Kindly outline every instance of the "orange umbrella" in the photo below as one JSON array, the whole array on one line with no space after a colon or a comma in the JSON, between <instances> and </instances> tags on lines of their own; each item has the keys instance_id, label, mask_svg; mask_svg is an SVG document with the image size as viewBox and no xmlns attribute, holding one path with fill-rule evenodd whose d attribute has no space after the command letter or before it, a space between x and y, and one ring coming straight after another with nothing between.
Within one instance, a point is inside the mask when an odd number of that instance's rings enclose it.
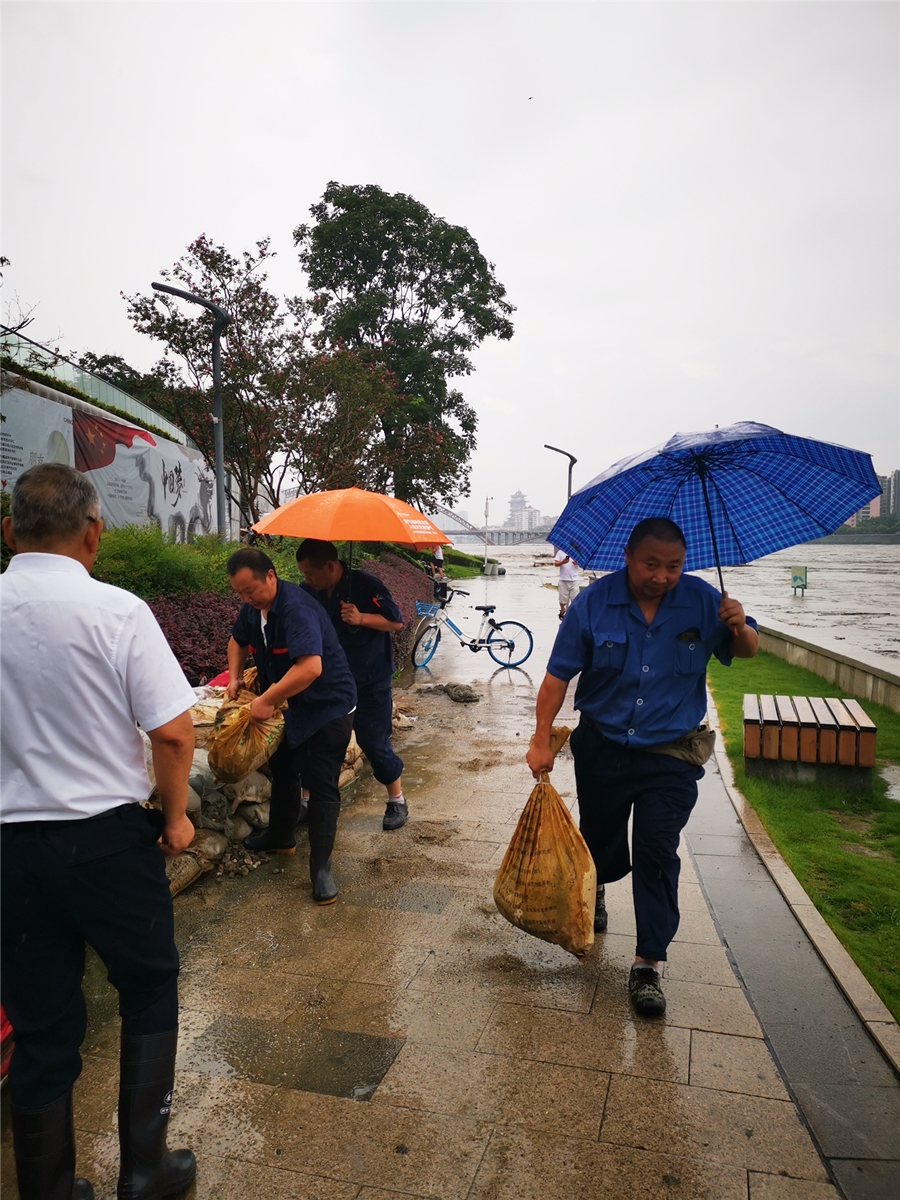
<instances>
[{"instance_id":1,"label":"orange umbrella","mask_svg":"<svg viewBox=\"0 0 900 1200\"><path fill-rule=\"evenodd\" d=\"M412 546L417 550L440 544L451 544L452 540L422 513L396 498L359 489L355 487L300 496L265 516L253 526L255 533L317 539L329 541L389 541Z\"/></svg>"}]
</instances>

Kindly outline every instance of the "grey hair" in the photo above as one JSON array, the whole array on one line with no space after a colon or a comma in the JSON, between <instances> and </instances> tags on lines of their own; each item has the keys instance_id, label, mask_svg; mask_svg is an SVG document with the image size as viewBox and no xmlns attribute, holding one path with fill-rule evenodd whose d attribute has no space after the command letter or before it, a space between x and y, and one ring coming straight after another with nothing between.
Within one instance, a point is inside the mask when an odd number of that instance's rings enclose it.
<instances>
[{"instance_id":1,"label":"grey hair","mask_svg":"<svg viewBox=\"0 0 900 1200\"><path fill-rule=\"evenodd\" d=\"M18 543L33 546L68 541L82 531L86 522L98 518L100 513L99 495L94 485L82 474L68 465L56 463L41 463L30 468L20 475L14 487L11 500L11 512L13 533Z\"/></svg>"}]
</instances>

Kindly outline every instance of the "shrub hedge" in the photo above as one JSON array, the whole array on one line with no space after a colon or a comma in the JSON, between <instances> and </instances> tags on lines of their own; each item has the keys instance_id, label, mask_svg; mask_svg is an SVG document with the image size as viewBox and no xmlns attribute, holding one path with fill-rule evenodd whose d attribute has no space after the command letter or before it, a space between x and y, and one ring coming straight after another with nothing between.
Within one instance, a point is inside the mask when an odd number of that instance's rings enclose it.
<instances>
[{"instance_id":1,"label":"shrub hedge","mask_svg":"<svg viewBox=\"0 0 900 1200\"><path fill-rule=\"evenodd\" d=\"M174 544L155 526L127 526L104 530L94 571L95 578L135 593L148 602L192 686L214 676L227 666L226 645L240 603L229 586L226 570L227 557L241 546L237 543L221 543L214 537L199 538L187 544ZM398 603L406 625L393 636L395 664L399 667L407 660L417 620L415 601L432 599L432 585L417 557L404 548L386 543L354 543L353 563L383 580ZM279 538L274 544L259 546L272 560L280 577L297 582L298 578L295 556L298 539ZM349 558L349 543L336 544L342 558ZM8 512L9 496L3 494L4 512ZM3 555L4 569L10 555Z\"/></svg>"}]
</instances>

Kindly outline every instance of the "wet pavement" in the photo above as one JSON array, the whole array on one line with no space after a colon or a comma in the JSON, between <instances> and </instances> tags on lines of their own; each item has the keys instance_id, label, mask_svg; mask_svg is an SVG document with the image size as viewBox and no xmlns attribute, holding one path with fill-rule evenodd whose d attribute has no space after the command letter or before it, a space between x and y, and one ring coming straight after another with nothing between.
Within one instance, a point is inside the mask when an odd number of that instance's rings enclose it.
<instances>
[{"instance_id":1,"label":"wet pavement","mask_svg":"<svg viewBox=\"0 0 900 1200\"><path fill-rule=\"evenodd\" d=\"M879 1073L871 1044L844 1037L833 1054L857 1062L869 1106L881 1107L877 1152L823 1145L829 1131L810 1125L753 991L769 989L784 1015L794 995L785 962L793 956L815 1018L815 997L829 998L829 981L809 974L808 946L771 917L777 971L766 973L765 924L751 919L754 903L769 903L754 851L742 836L718 777L710 773L685 850L681 883L682 922L664 974L669 1008L664 1021L641 1020L629 1010L625 983L635 944L628 880L608 888L609 929L584 963L507 925L492 902L492 882L532 783L523 761L538 686L557 625L555 595L541 585L552 573L531 569L531 551L519 547L506 578L469 580L469 604L497 603L497 618L522 620L535 634L535 652L521 670L507 671L445 639L428 668L400 681L408 687L452 681L471 683L483 699L465 706L442 694L408 694L414 721L397 739L412 816L403 831L382 833L383 792L366 772L342 814L334 871L342 892L335 906L317 908L309 894L305 836L295 858L273 861L244 879L206 877L176 900L177 933L182 954L180 1055L170 1139L198 1153L197 1198L355 1200L437 1196L449 1200L694 1200L835 1200L824 1155L852 1162L885 1157L893 1080ZM91 1019L76 1096L79 1169L94 1181L99 1199L114 1197L117 1021L114 995L97 960L90 959L86 984ZM850 1200L896 1197L896 1176L860 1172L843 1185ZM564 750L552 778L567 803L575 806L571 755ZM14 1198L7 1121L3 1121L3 1196ZM842 1112L862 1094L828 1097ZM475 629L478 614L460 609L456 621ZM574 723L569 699L561 717ZM815 1049L814 1029L801 1044Z\"/></svg>"}]
</instances>

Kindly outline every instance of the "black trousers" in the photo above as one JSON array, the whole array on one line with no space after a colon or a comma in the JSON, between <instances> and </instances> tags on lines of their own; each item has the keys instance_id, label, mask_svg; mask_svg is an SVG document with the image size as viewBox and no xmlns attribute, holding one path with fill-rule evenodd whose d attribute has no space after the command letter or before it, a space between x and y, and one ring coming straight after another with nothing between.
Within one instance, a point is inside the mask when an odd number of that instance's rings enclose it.
<instances>
[{"instance_id":1,"label":"black trousers","mask_svg":"<svg viewBox=\"0 0 900 1200\"><path fill-rule=\"evenodd\" d=\"M358 688L358 701L353 723L353 728L359 745L370 764L377 781L386 786L400 778L403 770L403 762L394 751L391 742L393 705L390 676L386 679L376 684Z\"/></svg>"},{"instance_id":2,"label":"black trousers","mask_svg":"<svg viewBox=\"0 0 900 1200\"><path fill-rule=\"evenodd\" d=\"M631 872L637 932L636 956L662 962L679 925L678 892L680 861L677 853L680 835L697 800L697 781L704 775L703 769L672 757L630 749L606 739L594 725L583 718L570 738L574 757L581 830L596 865L598 884L616 881ZM628 823L633 811L632 844L629 852Z\"/></svg>"},{"instance_id":3,"label":"black trousers","mask_svg":"<svg viewBox=\"0 0 900 1200\"><path fill-rule=\"evenodd\" d=\"M272 829L290 836L297 823L300 808L299 779L310 792L310 803L340 803L339 778L345 754L353 727L353 713L326 723L305 741L293 747L285 738L269 760L273 781L270 820Z\"/></svg>"},{"instance_id":4,"label":"black trousers","mask_svg":"<svg viewBox=\"0 0 900 1200\"><path fill-rule=\"evenodd\" d=\"M133 1036L166 1032L177 1028L179 955L174 941L173 907L162 852L155 843L163 828L162 814L128 803L93 819L4 823L0 829L0 855L2 859L2 1002L16 1035L9 1073L12 1103L23 1109L43 1108L68 1091L82 1070L79 1049L86 1033L86 1008L82 988L87 942L107 966L108 978L118 991L123 1033Z\"/></svg>"}]
</instances>

